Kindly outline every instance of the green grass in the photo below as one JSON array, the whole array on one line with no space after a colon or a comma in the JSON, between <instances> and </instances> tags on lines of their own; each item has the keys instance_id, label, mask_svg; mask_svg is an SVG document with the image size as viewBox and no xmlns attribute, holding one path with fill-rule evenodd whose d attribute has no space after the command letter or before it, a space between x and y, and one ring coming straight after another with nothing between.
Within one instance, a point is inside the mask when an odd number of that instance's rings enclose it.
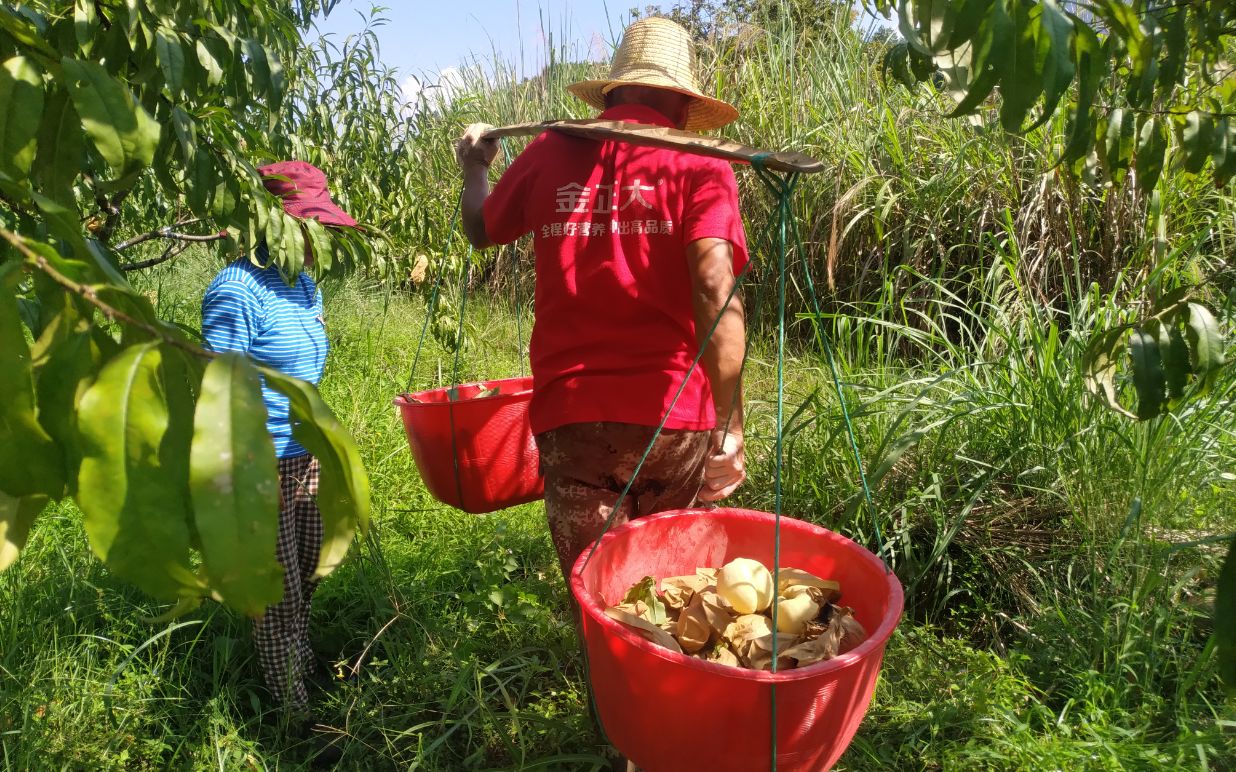
<instances>
[{"instance_id":1,"label":"green grass","mask_svg":"<svg viewBox=\"0 0 1236 772\"><path fill-rule=\"evenodd\" d=\"M1231 769L1236 755L1236 712L1217 684L1210 640L1209 588L1218 567L1214 544L1177 543L1236 528L1232 504L1232 374L1192 411L1152 428L1125 422L1086 402L1076 372L1087 316L1055 334L1030 303L976 305L972 322L983 340L955 346L907 325L887 328L880 342L841 335L840 357L868 470L891 458L888 474L873 482L889 556L907 590L907 615L890 642L876 699L841 767L847 769ZM318 652L340 666L367 650L371 658L360 680L318 700L321 721L341 736L345 769L597 769L605 749L588 716L580 656L567 618L565 593L538 504L480 517L449 510L426 495L390 401L406 385L425 307L423 298L356 280L326 286L331 353L322 392L358 440L375 489L373 527L317 594L312 631ZM19 563L0 576L0 755L6 768L152 768L293 769L312 763L315 745L288 736L262 689L246 621L212 604L170 625L148 622L163 609L118 583L90 555L72 504L44 515ZM787 400L799 413L788 431L786 512L839 529L875 547L870 518L847 507L857 488L824 364L800 329L788 367ZM530 330L505 300L473 297L461 379L518 374L517 329ZM767 336L759 333L748 370L752 476L735 503L771 507L772 365ZM210 267L198 256L142 278L167 314L192 326ZM414 386L450 381L452 357L431 337ZM878 346L911 354L872 356Z\"/></svg>"}]
</instances>

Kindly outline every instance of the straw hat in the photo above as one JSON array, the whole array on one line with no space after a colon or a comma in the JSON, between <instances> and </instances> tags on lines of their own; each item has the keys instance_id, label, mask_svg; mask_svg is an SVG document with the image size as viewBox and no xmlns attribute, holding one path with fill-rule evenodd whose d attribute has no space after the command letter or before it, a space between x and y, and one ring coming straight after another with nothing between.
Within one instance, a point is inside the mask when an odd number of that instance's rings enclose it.
<instances>
[{"instance_id":1,"label":"straw hat","mask_svg":"<svg viewBox=\"0 0 1236 772\"><path fill-rule=\"evenodd\" d=\"M598 109L605 109L605 94L617 87L628 85L653 86L694 97L689 107L685 129L698 132L719 128L738 118L738 110L728 103L702 94L697 77L693 43L686 29L667 18L649 17L635 22L628 26L613 58L609 78L577 82L567 87L571 93Z\"/></svg>"}]
</instances>

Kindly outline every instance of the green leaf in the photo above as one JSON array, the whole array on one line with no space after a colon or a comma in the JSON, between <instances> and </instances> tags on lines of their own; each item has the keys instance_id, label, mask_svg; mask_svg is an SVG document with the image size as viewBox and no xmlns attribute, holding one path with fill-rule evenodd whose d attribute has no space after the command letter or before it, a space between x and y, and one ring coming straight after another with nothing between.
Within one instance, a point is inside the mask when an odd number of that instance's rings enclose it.
<instances>
[{"instance_id":1,"label":"green leaf","mask_svg":"<svg viewBox=\"0 0 1236 772\"><path fill-rule=\"evenodd\" d=\"M948 117L956 117L972 113L990 94L1001 77L1002 69L999 65L999 57L1013 45L1015 31L1012 20L1008 14L1003 0L995 0L990 14L983 22L975 36L976 49L971 57L970 82L966 88L966 95Z\"/></svg>"},{"instance_id":2,"label":"green leaf","mask_svg":"<svg viewBox=\"0 0 1236 772\"><path fill-rule=\"evenodd\" d=\"M170 599L203 593L204 587L191 570L187 475L174 473L187 464L190 442L182 428L188 416L171 416L168 404L184 401L168 395L168 388L185 388L164 375L161 350L154 342L127 348L108 363L81 397L77 422L83 448L77 497L92 550L118 576L157 598Z\"/></svg>"},{"instance_id":3,"label":"green leaf","mask_svg":"<svg viewBox=\"0 0 1236 772\"><path fill-rule=\"evenodd\" d=\"M222 83L224 76L222 67L214 52L203 40L198 40L195 45L197 59L206 75L206 84L208 88L212 88Z\"/></svg>"},{"instance_id":4,"label":"green leaf","mask_svg":"<svg viewBox=\"0 0 1236 772\"><path fill-rule=\"evenodd\" d=\"M38 136L37 164L34 169L44 194L65 206L76 206L71 186L82 171L85 151L85 139L81 126L81 121L66 91L57 90L52 92L47 102Z\"/></svg>"},{"instance_id":5,"label":"green leaf","mask_svg":"<svg viewBox=\"0 0 1236 772\"><path fill-rule=\"evenodd\" d=\"M88 56L91 51L98 28L98 10L95 0L74 0L74 33L81 53Z\"/></svg>"},{"instance_id":6,"label":"green leaf","mask_svg":"<svg viewBox=\"0 0 1236 772\"><path fill-rule=\"evenodd\" d=\"M1074 22L1053 0L1042 0L1040 13L1038 43L1042 63L1044 101L1042 115L1035 125L1040 125L1050 118L1063 95L1067 93L1076 73L1076 69L1072 60L1072 41L1074 34Z\"/></svg>"},{"instance_id":7,"label":"green leaf","mask_svg":"<svg viewBox=\"0 0 1236 772\"><path fill-rule=\"evenodd\" d=\"M322 515L324 533L322 550L315 576L325 577L343 560L358 529L362 533L367 529L370 506L369 480L354 441L310 384L287 376L269 368L259 368L268 386L289 398L294 438L320 461L321 469L317 502Z\"/></svg>"},{"instance_id":8,"label":"green leaf","mask_svg":"<svg viewBox=\"0 0 1236 772\"><path fill-rule=\"evenodd\" d=\"M1120 404L1115 383L1115 378L1120 358L1126 346L1125 337L1129 327L1124 326L1095 335L1087 347L1082 357L1082 368L1085 386L1090 393L1100 398L1106 407L1128 418L1138 417Z\"/></svg>"},{"instance_id":9,"label":"green leaf","mask_svg":"<svg viewBox=\"0 0 1236 772\"><path fill-rule=\"evenodd\" d=\"M1037 20L1030 17L1030 4L1015 2L1015 15L1011 22L1013 26L1011 45L1006 49L992 52L1000 72L1001 103L1000 116L1002 125L1008 132L1021 132L1027 115L1043 91L1043 77L1036 38Z\"/></svg>"},{"instance_id":10,"label":"green leaf","mask_svg":"<svg viewBox=\"0 0 1236 772\"><path fill-rule=\"evenodd\" d=\"M1163 365L1169 398L1174 401L1183 398L1189 377L1192 371L1189 359L1189 350L1184 336L1177 326L1164 324L1161 328L1160 337L1160 346L1163 356Z\"/></svg>"},{"instance_id":11,"label":"green leaf","mask_svg":"<svg viewBox=\"0 0 1236 772\"><path fill-rule=\"evenodd\" d=\"M1196 375L1202 376L1220 367L1224 362L1223 340L1216 319L1203 305L1190 302L1188 306L1188 317L1186 325L1186 332L1190 349L1192 370Z\"/></svg>"},{"instance_id":12,"label":"green leaf","mask_svg":"<svg viewBox=\"0 0 1236 772\"><path fill-rule=\"evenodd\" d=\"M1166 383L1157 336L1148 330L1135 328L1130 335L1128 345L1132 369L1133 382L1138 396L1136 415L1141 421L1160 415L1165 405L1166 397Z\"/></svg>"},{"instance_id":13,"label":"green leaf","mask_svg":"<svg viewBox=\"0 0 1236 772\"><path fill-rule=\"evenodd\" d=\"M211 216L210 204L216 183L216 171L212 152L205 148L198 148L193 157L193 164L186 181L185 193L187 206L195 215L205 218Z\"/></svg>"},{"instance_id":14,"label":"green leaf","mask_svg":"<svg viewBox=\"0 0 1236 772\"><path fill-rule=\"evenodd\" d=\"M71 98L87 135L99 153L120 178L130 177L152 163L160 136L160 127L136 101L131 90L107 73L104 67L94 62L74 60L66 57L62 61Z\"/></svg>"},{"instance_id":15,"label":"green leaf","mask_svg":"<svg viewBox=\"0 0 1236 772\"><path fill-rule=\"evenodd\" d=\"M241 191L239 183L235 177L222 170L215 186L211 210L212 216L217 223L229 223L236 212Z\"/></svg>"},{"instance_id":16,"label":"green leaf","mask_svg":"<svg viewBox=\"0 0 1236 772\"><path fill-rule=\"evenodd\" d=\"M630 588L623 599L623 603L643 602L648 608L646 620L655 625L663 624L667 619L667 614L664 602L660 600L656 592L657 579L652 576L645 576L642 580Z\"/></svg>"},{"instance_id":17,"label":"green leaf","mask_svg":"<svg viewBox=\"0 0 1236 772\"><path fill-rule=\"evenodd\" d=\"M1149 116L1144 118L1139 134L1136 158L1137 182L1138 188L1144 192L1149 192L1155 188L1162 172L1167 145L1166 129L1157 117Z\"/></svg>"},{"instance_id":18,"label":"green leaf","mask_svg":"<svg viewBox=\"0 0 1236 772\"><path fill-rule=\"evenodd\" d=\"M1186 170L1192 173L1200 172L1210 155L1213 142L1213 120L1211 115L1194 110L1186 116L1185 124L1181 133L1181 142L1182 148L1185 153L1184 164Z\"/></svg>"},{"instance_id":19,"label":"green leaf","mask_svg":"<svg viewBox=\"0 0 1236 772\"><path fill-rule=\"evenodd\" d=\"M50 349L47 359L37 373L39 421L62 450L69 494L76 495L78 473L81 461L81 448L77 430L77 417L80 398L90 384L104 357L95 337L88 330L74 333Z\"/></svg>"},{"instance_id":20,"label":"green leaf","mask_svg":"<svg viewBox=\"0 0 1236 772\"><path fill-rule=\"evenodd\" d=\"M41 55L50 58L56 56L55 50L46 40L46 23L38 16L33 17L40 20L41 25L37 26L33 22L31 16L21 13L21 6L11 3L0 5L0 30L11 36L14 40Z\"/></svg>"},{"instance_id":21,"label":"green leaf","mask_svg":"<svg viewBox=\"0 0 1236 772\"><path fill-rule=\"evenodd\" d=\"M1112 111L1106 122L1100 122L1099 127L1104 133L1100 140L1104 146L1100 159L1109 178L1114 182L1120 182L1128 168L1133 156L1133 140L1136 114L1131 110L1117 108Z\"/></svg>"},{"instance_id":22,"label":"green leaf","mask_svg":"<svg viewBox=\"0 0 1236 772\"><path fill-rule=\"evenodd\" d=\"M1217 185L1224 186L1236 173L1236 123L1232 122L1229 117L1225 116L1215 121L1212 154L1213 170Z\"/></svg>"},{"instance_id":23,"label":"green leaf","mask_svg":"<svg viewBox=\"0 0 1236 772\"><path fill-rule=\"evenodd\" d=\"M185 56L179 35L175 31L164 26L160 26L156 33L156 44L155 49L159 65L164 77L164 81L169 94L174 97L182 92L184 86L185 64Z\"/></svg>"},{"instance_id":24,"label":"green leaf","mask_svg":"<svg viewBox=\"0 0 1236 772\"><path fill-rule=\"evenodd\" d=\"M285 278L294 277L304 269L304 260L305 242L300 220L285 214L282 232L282 251L278 256L280 265L284 270Z\"/></svg>"},{"instance_id":25,"label":"green leaf","mask_svg":"<svg viewBox=\"0 0 1236 772\"><path fill-rule=\"evenodd\" d=\"M245 71L252 84L252 93L257 94L262 94L268 102L277 102L279 97L276 89L272 88L271 73L268 63L266 51L258 40L248 39L238 42L238 46L242 46L245 53L248 58L248 66Z\"/></svg>"},{"instance_id":26,"label":"green leaf","mask_svg":"<svg viewBox=\"0 0 1236 772\"><path fill-rule=\"evenodd\" d=\"M303 222L314 257L314 264L319 272L328 272L332 268L333 250L330 236L325 227L315 219L310 219Z\"/></svg>"},{"instance_id":27,"label":"green leaf","mask_svg":"<svg viewBox=\"0 0 1236 772\"><path fill-rule=\"evenodd\" d=\"M882 59L882 77L886 78L890 75L899 83L908 88L912 88L917 85L917 81L910 69L909 62L910 50L907 44L903 42L890 47Z\"/></svg>"},{"instance_id":28,"label":"green leaf","mask_svg":"<svg viewBox=\"0 0 1236 772\"><path fill-rule=\"evenodd\" d=\"M1178 8L1164 17L1164 43L1165 53L1159 65L1157 77L1160 98L1165 100L1170 99L1172 94L1182 80L1188 55L1188 37L1186 27L1187 9Z\"/></svg>"},{"instance_id":29,"label":"green leaf","mask_svg":"<svg viewBox=\"0 0 1236 772\"><path fill-rule=\"evenodd\" d=\"M1076 68L1078 85L1076 98L1072 106L1067 134L1068 140L1061 159L1065 163L1072 164L1087 156L1094 145L1094 120L1091 112L1098 86L1105 71L1102 47L1097 36L1090 27L1074 19L1076 35L1074 42Z\"/></svg>"},{"instance_id":30,"label":"green leaf","mask_svg":"<svg viewBox=\"0 0 1236 772\"><path fill-rule=\"evenodd\" d=\"M26 543L30 529L36 517L45 507L48 501L48 497L38 495L19 498L13 498L0 491L0 572L4 571L15 562Z\"/></svg>"},{"instance_id":31,"label":"green leaf","mask_svg":"<svg viewBox=\"0 0 1236 772\"><path fill-rule=\"evenodd\" d=\"M1217 582L1214 614L1215 634L1219 672L1229 691L1236 691L1236 536L1232 536Z\"/></svg>"},{"instance_id":32,"label":"green leaf","mask_svg":"<svg viewBox=\"0 0 1236 772\"><path fill-rule=\"evenodd\" d=\"M282 597L283 570L275 557L279 526L280 490L274 446L266 427L267 416L257 372L245 356L231 352L215 359L207 366L197 407L190 463L190 484L195 520L201 543L206 574L212 586L226 604L248 615L257 616Z\"/></svg>"},{"instance_id":33,"label":"green leaf","mask_svg":"<svg viewBox=\"0 0 1236 772\"><path fill-rule=\"evenodd\" d=\"M976 34L980 25L990 14L994 0L961 0L953 17L955 17L951 31L946 40L939 41L944 49L956 49L972 39Z\"/></svg>"},{"instance_id":34,"label":"green leaf","mask_svg":"<svg viewBox=\"0 0 1236 772\"><path fill-rule=\"evenodd\" d=\"M41 493L58 499L63 493L65 484L61 453L37 419L31 355L20 320L14 288L20 275L20 267L15 261L0 265L0 490L18 498Z\"/></svg>"},{"instance_id":35,"label":"green leaf","mask_svg":"<svg viewBox=\"0 0 1236 772\"><path fill-rule=\"evenodd\" d=\"M44 90L39 71L28 58L17 56L0 63L0 104L3 108L0 112L0 174L6 175L15 182L24 181L30 171L36 153L38 131L42 116L44 103Z\"/></svg>"}]
</instances>

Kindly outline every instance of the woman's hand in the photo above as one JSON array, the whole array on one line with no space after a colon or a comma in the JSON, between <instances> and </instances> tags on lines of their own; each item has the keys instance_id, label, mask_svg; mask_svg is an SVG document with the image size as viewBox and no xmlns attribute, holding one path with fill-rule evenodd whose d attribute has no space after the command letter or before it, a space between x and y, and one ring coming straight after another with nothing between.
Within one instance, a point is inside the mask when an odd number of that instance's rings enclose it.
<instances>
[{"instance_id":1,"label":"woman's hand","mask_svg":"<svg viewBox=\"0 0 1236 772\"><path fill-rule=\"evenodd\" d=\"M739 433L714 430L712 434L710 453L706 461L703 484L697 498L703 502L716 502L732 494L745 479L745 456L743 435Z\"/></svg>"}]
</instances>

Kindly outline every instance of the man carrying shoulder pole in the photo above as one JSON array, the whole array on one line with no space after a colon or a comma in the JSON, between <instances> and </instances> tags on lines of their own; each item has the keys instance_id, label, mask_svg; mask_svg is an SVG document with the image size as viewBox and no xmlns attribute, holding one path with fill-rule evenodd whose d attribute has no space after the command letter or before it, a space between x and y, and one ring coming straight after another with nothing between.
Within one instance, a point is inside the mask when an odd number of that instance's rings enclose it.
<instances>
[{"instance_id":1,"label":"man carrying shoulder pole","mask_svg":"<svg viewBox=\"0 0 1236 772\"><path fill-rule=\"evenodd\" d=\"M745 313L733 285L748 259L734 174L727 162L676 151L546 132L528 144L490 193L487 171L499 148L494 140L481 139L488 125L474 124L457 144L457 156L464 174L462 221L467 237L476 248L509 243L531 231L536 259L535 321L530 350L534 389L529 415L543 463L547 520L565 578L579 555L599 536L663 417L665 423L614 522L727 497L745 480L741 370L745 346ZM602 111L601 119L702 131L721 127L738 117L734 107L702 94L696 79L693 45L686 30L666 18L646 18L629 26L612 62L610 78L572 84L569 91ZM698 350L708 341L699 366L690 370Z\"/></svg>"}]
</instances>

